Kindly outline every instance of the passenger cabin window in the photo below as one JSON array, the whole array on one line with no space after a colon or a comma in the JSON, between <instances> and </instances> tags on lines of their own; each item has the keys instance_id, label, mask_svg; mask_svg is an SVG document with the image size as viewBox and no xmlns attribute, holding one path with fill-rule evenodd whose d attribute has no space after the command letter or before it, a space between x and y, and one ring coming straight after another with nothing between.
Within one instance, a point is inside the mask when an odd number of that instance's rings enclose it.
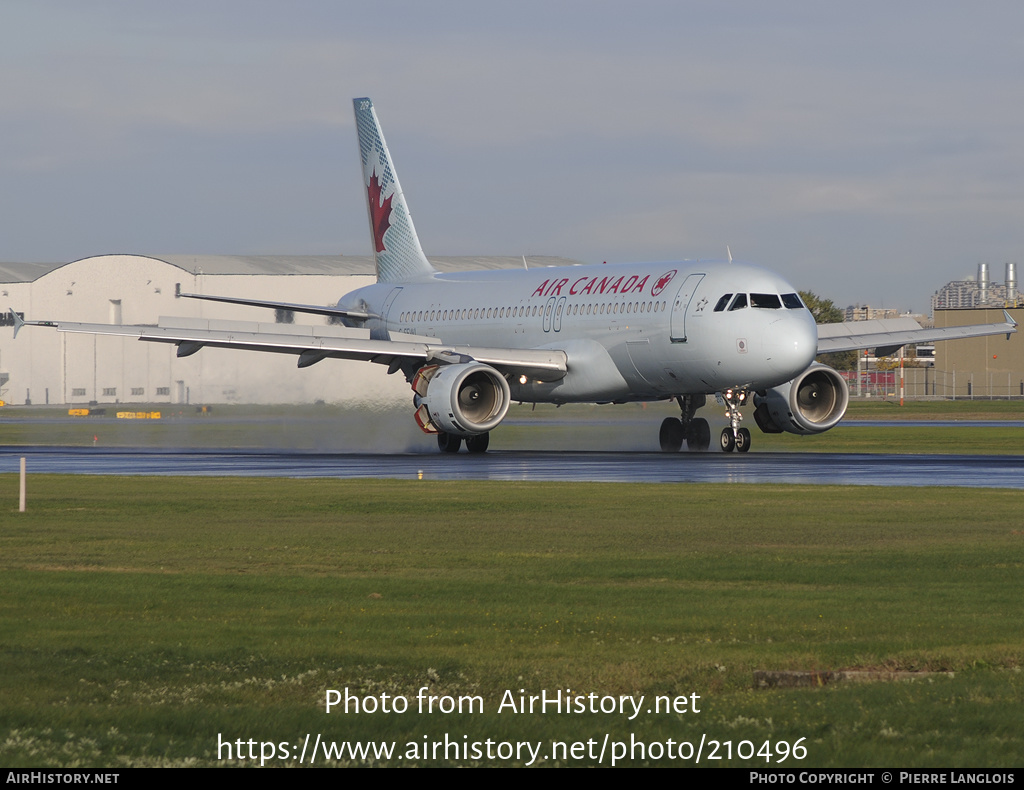
<instances>
[{"instance_id":1,"label":"passenger cabin window","mask_svg":"<svg viewBox=\"0 0 1024 790\"><path fill-rule=\"evenodd\" d=\"M797 293L791 293L789 294L783 294L781 298L784 306L788 309L801 309L803 305Z\"/></svg>"},{"instance_id":2,"label":"passenger cabin window","mask_svg":"<svg viewBox=\"0 0 1024 790\"><path fill-rule=\"evenodd\" d=\"M715 312L719 312L724 310L729 300L733 295L731 292L722 296L718 301L714 309Z\"/></svg>"},{"instance_id":3,"label":"passenger cabin window","mask_svg":"<svg viewBox=\"0 0 1024 790\"><path fill-rule=\"evenodd\" d=\"M755 308L774 309L781 309L782 305L780 298L777 294L762 294L752 293L750 296L751 302L751 306Z\"/></svg>"},{"instance_id":4,"label":"passenger cabin window","mask_svg":"<svg viewBox=\"0 0 1024 790\"><path fill-rule=\"evenodd\" d=\"M733 311L747 307L747 296L744 292L736 295L736 297L730 306L728 311Z\"/></svg>"}]
</instances>

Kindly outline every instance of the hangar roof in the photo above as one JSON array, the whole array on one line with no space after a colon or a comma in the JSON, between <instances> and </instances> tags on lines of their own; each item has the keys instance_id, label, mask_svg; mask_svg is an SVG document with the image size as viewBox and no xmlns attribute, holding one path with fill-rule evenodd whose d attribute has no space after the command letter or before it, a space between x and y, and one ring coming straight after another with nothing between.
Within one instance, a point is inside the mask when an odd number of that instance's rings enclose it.
<instances>
[{"instance_id":1,"label":"hangar roof","mask_svg":"<svg viewBox=\"0 0 1024 790\"><path fill-rule=\"evenodd\" d=\"M218 255L156 255L150 256L193 273L212 275L372 275L374 271L373 256L254 255L250 256ZM431 262L439 271L452 272L472 270L517 268L522 266L522 256L428 256ZM0 283L32 282L65 265L65 263L0 263ZM582 262L573 259L551 256L527 256L527 262L531 268L574 265ZM101 259L108 256L99 255L90 258Z\"/></svg>"},{"instance_id":2,"label":"hangar roof","mask_svg":"<svg viewBox=\"0 0 1024 790\"><path fill-rule=\"evenodd\" d=\"M0 283L31 282L41 277L47 273L63 265L59 263L18 263L2 262L0 266Z\"/></svg>"}]
</instances>

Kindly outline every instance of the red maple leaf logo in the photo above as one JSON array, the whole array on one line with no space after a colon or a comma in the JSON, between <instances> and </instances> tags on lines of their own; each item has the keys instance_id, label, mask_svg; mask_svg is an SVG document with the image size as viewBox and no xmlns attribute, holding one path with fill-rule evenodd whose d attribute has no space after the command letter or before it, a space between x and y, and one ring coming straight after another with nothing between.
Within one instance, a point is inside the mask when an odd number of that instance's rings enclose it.
<instances>
[{"instance_id":1,"label":"red maple leaf logo","mask_svg":"<svg viewBox=\"0 0 1024 790\"><path fill-rule=\"evenodd\" d=\"M392 195L380 203L381 188L375 171L371 177L368 189L368 200L370 208L371 224L374 237L376 252L381 252L386 250L383 239L385 233L390 226L389 221L391 210Z\"/></svg>"},{"instance_id":2,"label":"red maple leaf logo","mask_svg":"<svg viewBox=\"0 0 1024 790\"><path fill-rule=\"evenodd\" d=\"M650 291L653 297L659 295L674 277L678 270L671 270L660 277Z\"/></svg>"}]
</instances>

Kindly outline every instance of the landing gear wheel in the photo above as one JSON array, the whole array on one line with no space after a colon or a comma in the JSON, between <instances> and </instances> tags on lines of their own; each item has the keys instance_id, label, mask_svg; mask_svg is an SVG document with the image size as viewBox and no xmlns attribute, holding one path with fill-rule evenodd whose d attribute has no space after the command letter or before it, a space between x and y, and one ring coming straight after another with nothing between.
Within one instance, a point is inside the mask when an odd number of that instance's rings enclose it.
<instances>
[{"instance_id":1,"label":"landing gear wheel","mask_svg":"<svg viewBox=\"0 0 1024 790\"><path fill-rule=\"evenodd\" d=\"M687 437L687 446L689 451L694 452L704 452L710 447L711 435L710 426L707 420L703 418L694 418L691 422Z\"/></svg>"},{"instance_id":2,"label":"landing gear wheel","mask_svg":"<svg viewBox=\"0 0 1024 790\"><path fill-rule=\"evenodd\" d=\"M737 432L735 439L735 448L737 452L744 453L749 451L751 444L751 435L748 429L744 428L740 428Z\"/></svg>"},{"instance_id":3,"label":"landing gear wheel","mask_svg":"<svg viewBox=\"0 0 1024 790\"><path fill-rule=\"evenodd\" d=\"M489 444L489 433L484 433L479 435L471 436L465 440L467 452L477 454L486 452Z\"/></svg>"},{"instance_id":4,"label":"landing gear wheel","mask_svg":"<svg viewBox=\"0 0 1024 790\"><path fill-rule=\"evenodd\" d=\"M720 443L722 451L728 453L733 451L736 447L736 439L731 428L724 428L720 437Z\"/></svg>"},{"instance_id":5,"label":"landing gear wheel","mask_svg":"<svg viewBox=\"0 0 1024 790\"><path fill-rule=\"evenodd\" d=\"M461 437L456 436L443 432L438 432L437 441L440 451L447 453L458 453L461 446L462 441Z\"/></svg>"},{"instance_id":6,"label":"landing gear wheel","mask_svg":"<svg viewBox=\"0 0 1024 790\"><path fill-rule=\"evenodd\" d=\"M662 452L671 453L675 453L680 451L684 437L684 432L681 420L677 418L665 418L662 422L659 435L660 447Z\"/></svg>"}]
</instances>

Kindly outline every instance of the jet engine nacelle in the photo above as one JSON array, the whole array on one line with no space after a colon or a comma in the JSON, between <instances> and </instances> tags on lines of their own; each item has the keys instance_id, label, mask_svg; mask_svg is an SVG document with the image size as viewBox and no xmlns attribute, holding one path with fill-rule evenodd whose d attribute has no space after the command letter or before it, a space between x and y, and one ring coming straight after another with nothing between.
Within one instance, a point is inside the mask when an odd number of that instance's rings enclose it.
<instances>
[{"instance_id":1,"label":"jet engine nacelle","mask_svg":"<svg viewBox=\"0 0 1024 790\"><path fill-rule=\"evenodd\" d=\"M442 432L465 438L487 433L498 425L507 413L511 400L509 384L495 368L478 362L427 366L418 371L412 383L417 407L416 420L424 431L430 433Z\"/></svg>"},{"instance_id":2,"label":"jet engine nacelle","mask_svg":"<svg viewBox=\"0 0 1024 790\"><path fill-rule=\"evenodd\" d=\"M784 431L801 435L817 434L833 428L842 419L848 406L849 392L845 379L833 369L819 363L814 363L798 377L787 383L769 390L764 396L755 393L754 402L756 407L754 417L759 428L766 433L780 433Z\"/></svg>"}]
</instances>

